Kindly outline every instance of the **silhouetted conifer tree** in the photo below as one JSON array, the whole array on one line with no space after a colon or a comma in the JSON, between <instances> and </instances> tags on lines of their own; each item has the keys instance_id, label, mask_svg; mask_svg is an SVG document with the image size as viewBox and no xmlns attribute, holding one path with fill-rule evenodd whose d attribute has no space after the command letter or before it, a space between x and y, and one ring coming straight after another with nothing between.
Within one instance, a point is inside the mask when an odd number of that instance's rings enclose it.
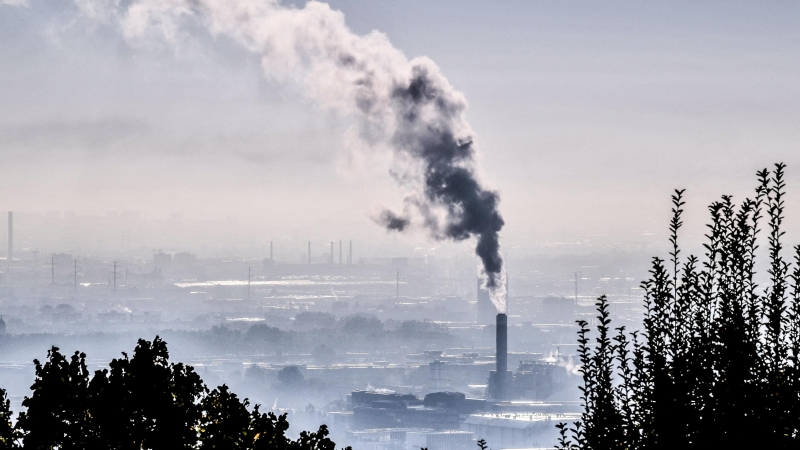
<instances>
[{"instance_id":1,"label":"silhouetted conifer tree","mask_svg":"<svg viewBox=\"0 0 800 450\"><path fill-rule=\"evenodd\" d=\"M606 296L597 300L598 315L597 336L592 342L587 322L579 321L578 343L583 375L582 397L584 408L581 421L571 424L559 424L559 449L649 449L749 447L756 448L797 448L800 426L800 245L794 249L794 265L784 259L783 230L785 188L783 164L778 164L773 171L760 171L755 196L736 205L729 195L709 206L711 218L706 237L704 260L691 256L682 259L678 239L684 203L682 190L675 191L670 229L671 249L668 262L654 257L649 279L643 283L646 311L642 330L629 333L621 326L612 339ZM762 287L756 283L757 236L766 216L769 283Z\"/></svg>"}]
</instances>

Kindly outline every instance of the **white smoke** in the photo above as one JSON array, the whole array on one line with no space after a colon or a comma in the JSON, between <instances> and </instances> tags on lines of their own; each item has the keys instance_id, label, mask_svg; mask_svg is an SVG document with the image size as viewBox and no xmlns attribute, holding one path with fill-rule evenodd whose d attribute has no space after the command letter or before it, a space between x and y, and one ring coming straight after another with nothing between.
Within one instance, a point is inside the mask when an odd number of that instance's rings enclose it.
<instances>
[{"instance_id":1,"label":"white smoke","mask_svg":"<svg viewBox=\"0 0 800 450\"><path fill-rule=\"evenodd\" d=\"M79 9L87 17L117 28L133 45L155 39L175 46L189 37L189 28L201 24L214 37L225 36L260 56L265 75L275 80L297 85L302 93L319 105L357 119L358 125L348 136L348 141L356 148L391 151L393 156L392 177L413 192L406 198L403 214L384 211L376 220L390 230L402 231L409 227L421 228L437 239L463 240L477 237L476 254L481 258L486 284L499 311L505 310L502 258L499 252L499 232L504 223L497 210L498 194L484 188L477 177L474 146L475 135L464 117L467 103L463 95L451 86L434 62L425 57L409 59L391 44L385 35L376 31L359 37L348 28L343 14L324 3L310 1L302 8L283 5L277 0L138 0L122 3L118 0L75 0Z\"/></svg>"}]
</instances>

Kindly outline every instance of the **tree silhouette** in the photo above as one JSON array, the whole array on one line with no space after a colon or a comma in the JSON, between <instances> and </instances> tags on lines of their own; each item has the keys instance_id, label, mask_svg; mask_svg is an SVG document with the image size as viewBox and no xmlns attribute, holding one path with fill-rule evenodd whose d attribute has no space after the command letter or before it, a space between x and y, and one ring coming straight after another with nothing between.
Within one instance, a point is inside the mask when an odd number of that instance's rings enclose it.
<instances>
[{"instance_id":1,"label":"tree silhouette","mask_svg":"<svg viewBox=\"0 0 800 450\"><path fill-rule=\"evenodd\" d=\"M736 205L729 195L709 206L710 217L703 261L692 255L682 258L678 238L684 203L682 190L674 191L668 262L654 257L649 279L643 283L646 311L642 330L628 333L623 326L612 331L606 296L597 299L598 323L593 342L587 322L579 321L579 351L583 374L582 399L585 408L580 422L558 425L560 435L558 449L601 449L708 448L724 447L797 448L800 422L800 246L794 248L794 265L784 259L783 230L785 192L784 165L778 163L772 171L759 171L755 196ZM764 217L767 230L767 286L757 285L757 240Z\"/></svg>"},{"instance_id":2,"label":"tree silhouette","mask_svg":"<svg viewBox=\"0 0 800 450\"><path fill-rule=\"evenodd\" d=\"M60 353L58 347L53 347L48 353L48 360L42 365L39 360L34 360L36 379L31 387L32 395L23 399L22 406L28 409L19 415L17 427L22 433L22 443L25 448L36 449L49 449L53 448L74 449L86 448L89 440L88 385L89 374L85 362L85 354L76 352L69 360Z\"/></svg>"},{"instance_id":3,"label":"tree silhouette","mask_svg":"<svg viewBox=\"0 0 800 450\"><path fill-rule=\"evenodd\" d=\"M0 389L0 450L5 450L15 448L19 437L19 431L14 426L12 422L13 414L10 408L10 402L7 397L7 393L4 389Z\"/></svg>"},{"instance_id":4,"label":"tree silhouette","mask_svg":"<svg viewBox=\"0 0 800 450\"><path fill-rule=\"evenodd\" d=\"M36 376L31 395L22 401L27 411L20 413L16 426L12 426L10 404L4 391L0 390L0 450L14 448L60 450L97 448L102 449L177 449L181 448L222 449L333 450L336 446L328 437L327 427L323 425L315 432L302 432L297 440L290 439L284 434L290 427L285 414L278 416L271 412L261 413L257 404L251 411L248 399L241 400L224 385L210 391L191 366L170 362L166 343L157 336L153 341L139 340L131 359L124 352L121 358L112 360L108 369L97 370L90 380L83 353L76 353L68 360L57 347L52 347L44 364L34 360Z\"/></svg>"}]
</instances>

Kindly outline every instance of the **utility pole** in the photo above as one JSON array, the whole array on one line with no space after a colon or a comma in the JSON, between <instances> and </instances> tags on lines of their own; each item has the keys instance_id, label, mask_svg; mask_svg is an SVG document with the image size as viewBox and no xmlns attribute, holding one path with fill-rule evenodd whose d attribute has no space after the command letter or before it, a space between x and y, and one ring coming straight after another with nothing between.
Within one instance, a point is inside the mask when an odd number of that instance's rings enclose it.
<instances>
[{"instance_id":1,"label":"utility pole","mask_svg":"<svg viewBox=\"0 0 800 450\"><path fill-rule=\"evenodd\" d=\"M248 301L250 301L251 295L251 267L248 267L248 286L247 297Z\"/></svg>"},{"instance_id":2,"label":"utility pole","mask_svg":"<svg viewBox=\"0 0 800 450\"><path fill-rule=\"evenodd\" d=\"M55 285L54 276L54 261L55 253L52 253L51 256L51 284L54 285Z\"/></svg>"},{"instance_id":3,"label":"utility pole","mask_svg":"<svg viewBox=\"0 0 800 450\"><path fill-rule=\"evenodd\" d=\"M74 262L74 288L77 292L77 259L75 259Z\"/></svg>"}]
</instances>

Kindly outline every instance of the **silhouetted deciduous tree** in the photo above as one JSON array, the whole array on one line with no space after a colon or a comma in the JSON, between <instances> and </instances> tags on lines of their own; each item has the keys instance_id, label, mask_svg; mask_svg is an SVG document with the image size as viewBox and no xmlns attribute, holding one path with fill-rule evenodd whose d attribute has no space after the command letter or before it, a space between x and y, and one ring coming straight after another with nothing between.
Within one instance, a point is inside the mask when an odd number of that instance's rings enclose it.
<instances>
[{"instance_id":1,"label":"silhouetted deciduous tree","mask_svg":"<svg viewBox=\"0 0 800 450\"><path fill-rule=\"evenodd\" d=\"M682 259L677 235L682 224L683 190L673 194L673 218L670 224L670 260L653 259L650 279L644 283L646 313L642 330L628 333L623 326L612 331L607 298L599 297L597 335L592 341L587 321L579 321L579 350L583 374L582 399L585 407L581 422L559 425L559 449L745 448L797 448L800 426L800 245L794 249L794 265L784 259L783 230L785 189L783 164L778 164L773 171L758 171L759 184L753 199L746 199L737 207L729 195L708 207L711 216L703 261L692 255ZM763 288L756 283L757 238L765 216L767 220L768 281Z\"/></svg>"},{"instance_id":2,"label":"silhouetted deciduous tree","mask_svg":"<svg viewBox=\"0 0 800 450\"><path fill-rule=\"evenodd\" d=\"M13 414L10 408L10 402L7 397L7 393L4 389L0 389L0 450L5 450L15 448L19 438L19 431L14 426L12 422Z\"/></svg>"},{"instance_id":3,"label":"silhouetted deciduous tree","mask_svg":"<svg viewBox=\"0 0 800 450\"><path fill-rule=\"evenodd\" d=\"M335 450L335 445L328 437L327 427L323 425L316 432L302 432L297 440L290 439L284 434L290 427L285 414L278 416L271 412L261 413L258 404L250 411L248 399L241 400L224 385L209 391L192 367L170 362L166 343L157 336L153 341L139 340L131 358L126 354L110 363L108 369L96 371L90 380L84 354L76 352L69 360L55 347L50 349L46 363L34 361L36 374L31 395L22 401L27 411L20 413L16 426L12 426L10 406L4 391L0 390L0 450L13 448L40 449L118 449L122 450L145 449L160 450L187 448L216 449L327 450Z\"/></svg>"}]
</instances>

